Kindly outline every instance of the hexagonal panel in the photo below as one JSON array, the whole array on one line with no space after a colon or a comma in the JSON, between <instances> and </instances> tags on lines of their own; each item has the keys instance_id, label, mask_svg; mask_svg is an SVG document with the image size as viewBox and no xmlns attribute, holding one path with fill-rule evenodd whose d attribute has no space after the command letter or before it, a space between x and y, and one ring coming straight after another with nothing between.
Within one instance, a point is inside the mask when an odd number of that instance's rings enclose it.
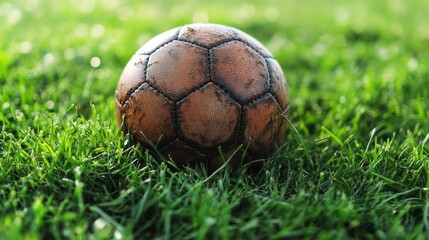
<instances>
[{"instance_id":1,"label":"hexagonal panel","mask_svg":"<svg viewBox=\"0 0 429 240\"><path fill-rule=\"evenodd\" d=\"M178 38L177 37L180 27L175 28L162 33L156 36L151 39L140 48L136 53L137 55L142 54L150 55L151 54L159 48L165 44L174 40Z\"/></svg>"},{"instance_id":2,"label":"hexagonal panel","mask_svg":"<svg viewBox=\"0 0 429 240\"><path fill-rule=\"evenodd\" d=\"M224 91L214 84L210 82L201 89L191 94L186 98L178 102L179 130L179 136L190 142L200 150L206 150L221 145L228 145L232 141L236 140L237 136L240 114L240 105L232 100Z\"/></svg>"},{"instance_id":3,"label":"hexagonal panel","mask_svg":"<svg viewBox=\"0 0 429 240\"><path fill-rule=\"evenodd\" d=\"M267 59L268 68L270 72L271 80L272 92L276 97L280 105L283 109L287 108L289 104L289 98L288 94L287 83L282 70L278 62L274 59Z\"/></svg>"},{"instance_id":4,"label":"hexagonal panel","mask_svg":"<svg viewBox=\"0 0 429 240\"><path fill-rule=\"evenodd\" d=\"M175 139L175 140L163 148L161 150L165 157L170 158L180 167L181 166L196 166L196 165L204 163L203 158L204 160L204 155L199 152L195 149L187 145L182 141L179 139Z\"/></svg>"},{"instance_id":5,"label":"hexagonal panel","mask_svg":"<svg viewBox=\"0 0 429 240\"><path fill-rule=\"evenodd\" d=\"M256 52L242 43L237 41L233 41L221 45L210 50L212 81L222 86L238 100L242 103L246 102L267 91L269 86L268 81L269 79L265 59L263 58Z\"/></svg>"},{"instance_id":6,"label":"hexagonal panel","mask_svg":"<svg viewBox=\"0 0 429 240\"><path fill-rule=\"evenodd\" d=\"M151 55L149 60L147 72L147 81L153 86L175 102L189 93L209 80L209 71L207 62L208 52L207 50L188 43L177 41L173 41Z\"/></svg>"},{"instance_id":7,"label":"hexagonal panel","mask_svg":"<svg viewBox=\"0 0 429 240\"><path fill-rule=\"evenodd\" d=\"M199 24L193 24L187 25L181 28L178 39L181 40L193 42L197 43L208 48L226 40L234 38L234 33L231 28L222 25L214 24Z\"/></svg>"},{"instance_id":8,"label":"hexagonal panel","mask_svg":"<svg viewBox=\"0 0 429 240\"><path fill-rule=\"evenodd\" d=\"M257 40L251 36L240 30L236 29L234 29L234 32L235 38L247 44L256 50L260 54L265 57L267 57L271 58L273 56L272 55L268 49L262 44Z\"/></svg>"},{"instance_id":9,"label":"hexagonal panel","mask_svg":"<svg viewBox=\"0 0 429 240\"><path fill-rule=\"evenodd\" d=\"M250 144L249 147L250 152L258 154L259 153L270 153L274 151L278 142L278 138L284 136L284 134L280 132L286 130L282 128L284 120L282 114L282 110L274 98L271 94L268 94L244 107L244 116L243 116L245 124L243 140L244 144Z\"/></svg>"},{"instance_id":10,"label":"hexagonal panel","mask_svg":"<svg viewBox=\"0 0 429 240\"><path fill-rule=\"evenodd\" d=\"M123 107L123 111L125 115L125 127L131 130L132 135L147 146L149 141L156 144L158 141L161 146L175 138L174 115L174 103L164 97L146 83L144 83L129 99Z\"/></svg>"},{"instance_id":11,"label":"hexagonal panel","mask_svg":"<svg viewBox=\"0 0 429 240\"><path fill-rule=\"evenodd\" d=\"M120 77L117 88L116 95L117 100L120 104L124 104L128 98L145 80L145 73L148 56L146 55L134 55L129 61L125 67Z\"/></svg>"}]
</instances>

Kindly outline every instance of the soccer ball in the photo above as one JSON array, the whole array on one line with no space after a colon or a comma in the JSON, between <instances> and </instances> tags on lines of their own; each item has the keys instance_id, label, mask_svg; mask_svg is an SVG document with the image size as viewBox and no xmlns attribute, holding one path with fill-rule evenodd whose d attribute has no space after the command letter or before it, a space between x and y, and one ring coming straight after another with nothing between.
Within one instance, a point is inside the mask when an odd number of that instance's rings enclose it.
<instances>
[{"instance_id":1,"label":"soccer ball","mask_svg":"<svg viewBox=\"0 0 429 240\"><path fill-rule=\"evenodd\" d=\"M289 101L286 82L280 66L269 51L259 42L245 33L234 28L215 24L190 24L167 31L150 40L140 48L127 64L119 80L116 95L116 115L118 124L146 149L151 151L155 149L164 156L171 159L180 166L203 164L210 169L216 169L229 159L233 169L251 160L269 157L283 141L287 126L286 116L289 109Z\"/></svg>"}]
</instances>

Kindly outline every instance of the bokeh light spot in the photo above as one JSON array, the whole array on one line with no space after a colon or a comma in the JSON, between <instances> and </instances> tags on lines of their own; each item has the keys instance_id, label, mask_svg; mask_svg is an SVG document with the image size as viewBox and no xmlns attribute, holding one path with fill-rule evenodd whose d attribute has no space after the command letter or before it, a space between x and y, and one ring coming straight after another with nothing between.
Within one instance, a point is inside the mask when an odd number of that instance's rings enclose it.
<instances>
[{"instance_id":1,"label":"bokeh light spot","mask_svg":"<svg viewBox=\"0 0 429 240\"><path fill-rule=\"evenodd\" d=\"M101 65L101 61L100 58L96 57L92 57L90 61L91 66L95 68L99 67Z\"/></svg>"}]
</instances>

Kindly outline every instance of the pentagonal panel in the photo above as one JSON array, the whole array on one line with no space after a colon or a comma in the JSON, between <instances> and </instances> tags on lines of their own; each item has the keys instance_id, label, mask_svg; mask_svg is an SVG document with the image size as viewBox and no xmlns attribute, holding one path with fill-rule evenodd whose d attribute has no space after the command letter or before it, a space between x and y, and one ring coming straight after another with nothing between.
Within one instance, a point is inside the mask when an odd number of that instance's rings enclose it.
<instances>
[{"instance_id":1,"label":"pentagonal panel","mask_svg":"<svg viewBox=\"0 0 429 240\"><path fill-rule=\"evenodd\" d=\"M219 145L226 145L237 138L238 123L240 112L240 105L235 102L222 90L217 86L210 82L204 87L193 93L178 103L179 127L179 136L188 141L192 142L194 146L204 150L215 147Z\"/></svg>"},{"instance_id":2,"label":"pentagonal panel","mask_svg":"<svg viewBox=\"0 0 429 240\"><path fill-rule=\"evenodd\" d=\"M144 54L149 55L165 44L172 41L177 38L178 33L180 28L179 27L167 31L160 34L151 39L140 48L136 53L137 54Z\"/></svg>"},{"instance_id":3,"label":"pentagonal panel","mask_svg":"<svg viewBox=\"0 0 429 240\"><path fill-rule=\"evenodd\" d=\"M179 33L178 39L181 40L193 42L206 47L211 47L217 44L226 40L234 38L234 34L231 28L222 25L214 24L190 24L182 27Z\"/></svg>"},{"instance_id":4,"label":"pentagonal panel","mask_svg":"<svg viewBox=\"0 0 429 240\"><path fill-rule=\"evenodd\" d=\"M265 59L263 58L256 52L242 43L236 41L232 41L214 48L210 50L212 80L223 87L237 99L242 103L246 102L267 91L268 91L268 74Z\"/></svg>"},{"instance_id":5,"label":"pentagonal panel","mask_svg":"<svg viewBox=\"0 0 429 240\"><path fill-rule=\"evenodd\" d=\"M234 29L234 32L235 38L245 43L250 46L254 49L260 54L265 57L272 57L272 55L268 49L263 46L260 42L251 36L245 33L240 30L236 29Z\"/></svg>"},{"instance_id":6,"label":"pentagonal panel","mask_svg":"<svg viewBox=\"0 0 429 240\"><path fill-rule=\"evenodd\" d=\"M149 141L156 144L158 141L161 146L175 138L174 119L174 103L170 101L161 95L155 90L148 85L148 83L144 83L129 99L122 109L125 115L125 122L126 128L130 130L133 136L143 143L147 145Z\"/></svg>"},{"instance_id":7,"label":"pentagonal panel","mask_svg":"<svg viewBox=\"0 0 429 240\"><path fill-rule=\"evenodd\" d=\"M287 108L289 104L289 100L287 86L286 80L284 76L281 68L277 61L274 59L267 59L268 67L268 68L270 72L271 80L272 92L275 96L279 103L282 108L285 109Z\"/></svg>"},{"instance_id":8,"label":"pentagonal panel","mask_svg":"<svg viewBox=\"0 0 429 240\"><path fill-rule=\"evenodd\" d=\"M209 80L207 57L208 51L195 45L178 41L174 41L161 48L150 56L147 73L147 81L153 86L174 101L176 101L185 96L199 86Z\"/></svg>"},{"instance_id":9,"label":"pentagonal panel","mask_svg":"<svg viewBox=\"0 0 429 240\"><path fill-rule=\"evenodd\" d=\"M182 166L195 166L203 163L204 155L195 149L187 145L182 141L178 139L175 139L175 140L166 146L161 150L165 157L172 159L179 167Z\"/></svg>"},{"instance_id":10,"label":"pentagonal panel","mask_svg":"<svg viewBox=\"0 0 429 240\"><path fill-rule=\"evenodd\" d=\"M276 147L278 142L279 134L283 136L285 135L280 131L286 131L282 127L284 121L281 108L271 94L267 94L267 95L244 107L244 121L245 125L243 142L249 145L249 150L253 153L272 153Z\"/></svg>"},{"instance_id":11,"label":"pentagonal panel","mask_svg":"<svg viewBox=\"0 0 429 240\"><path fill-rule=\"evenodd\" d=\"M116 98L120 104L124 104L128 98L145 80L145 74L148 56L144 55L134 55L129 61L125 67L120 77L116 93Z\"/></svg>"}]
</instances>

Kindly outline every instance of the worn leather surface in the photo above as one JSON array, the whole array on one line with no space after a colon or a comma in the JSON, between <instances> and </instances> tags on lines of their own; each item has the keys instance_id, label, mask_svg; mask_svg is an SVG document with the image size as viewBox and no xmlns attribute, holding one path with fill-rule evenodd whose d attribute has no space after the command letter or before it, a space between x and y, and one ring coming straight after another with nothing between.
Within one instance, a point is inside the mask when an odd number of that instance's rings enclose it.
<instances>
[{"instance_id":1,"label":"worn leather surface","mask_svg":"<svg viewBox=\"0 0 429 240\"><path fill-rule=\"evenodd\" d=\"M146 149L153 150L154 145L166 158L170 158L180 166L202 164L213 170L221 166L225 160L230 159L231 167L236 168L252 159L269 157L284 140L287 127L286 115L289 109L289 99L286 81L280 66L269 51L255 39L245 33L234 28L215 24L192 24L170 30L157 36L141 47L130 60L124 69L119 81L116 93L116 104L115 111L118 124Z\"/></svg>"}]
</instances>

